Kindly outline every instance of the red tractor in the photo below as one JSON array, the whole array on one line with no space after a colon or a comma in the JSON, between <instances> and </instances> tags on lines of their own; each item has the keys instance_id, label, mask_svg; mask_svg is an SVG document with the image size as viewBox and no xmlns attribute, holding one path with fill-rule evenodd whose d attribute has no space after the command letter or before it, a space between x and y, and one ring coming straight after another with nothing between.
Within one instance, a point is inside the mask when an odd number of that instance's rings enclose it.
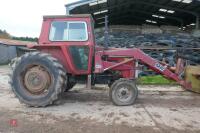
<instances>
[{"instance_id":1,"label":"red tractor","mask_svg":"<svg viewBox=\"0 0 200 133\"><path fill-rule=\"evenodd\" d=\"M35 49L36 51L27 53L22 56L16 61L11 77L10 83L13 91L20 101L30 106L39 107L43 107L52 104L58 100L61 93L70 89L79 81L86 81L89 88L92 84L99 83L109 84L110 90L110 98L115 105L132 105L138 97L138 90L135 82L137 66L138 62L139 62L147 66L151 69L168 78L176 81L185 88L189 89L191 88L191 84L182 79L180 75L184 70L184 60L179 59L175 69L174 69L166 64L152 58L139 49L135 48L131 49L121 49L100 47L95 45L95 40L93 24L93 18L89 15L70 15L68 16L44 16L43 23L38 45L27 45L25 46L31 49Z\"/></svg>"}]
</instances>

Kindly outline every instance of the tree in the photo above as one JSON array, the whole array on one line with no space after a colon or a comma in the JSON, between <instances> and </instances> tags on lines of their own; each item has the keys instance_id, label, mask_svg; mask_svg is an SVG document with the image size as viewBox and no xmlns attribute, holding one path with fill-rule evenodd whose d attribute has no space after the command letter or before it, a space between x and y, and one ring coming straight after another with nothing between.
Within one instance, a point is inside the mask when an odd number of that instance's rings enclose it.
<instances>
[{"instance_id":1,"label":"tree","mask_svg":"<svg viewBox=\"0 0 200 133\"><path fill-rule=\"evenodd\" d=\"M0 38L7 39L18 40L22 41L26 41L37 42L38 40L38 38L26 37L18 37L12 36L8 33L7 32L6 30L1 30L0 28Z\"/></svg>"},{"instance_id":2,"label":"tree","mask_svg":"<svg viewBox=\"0 0 200 133\"><path fill-rule=\"evenodd\" d=\"M11 39L11 37L9 33L8 34L6 30L1 31L3 30L0 29L0 38L7 39Z\"/></svg>"}]
</instances>

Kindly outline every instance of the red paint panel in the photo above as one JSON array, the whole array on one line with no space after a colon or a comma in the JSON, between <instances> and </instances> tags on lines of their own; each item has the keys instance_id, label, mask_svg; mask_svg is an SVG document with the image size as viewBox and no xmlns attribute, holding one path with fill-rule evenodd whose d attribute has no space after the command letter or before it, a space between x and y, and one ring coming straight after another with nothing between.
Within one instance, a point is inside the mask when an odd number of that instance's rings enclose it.
<instances>
[{"instance_id":1,"label":"red paint panel","mask_svg":"<svg viewBox=\"0 0 200 133\"><path fill-rule=\"evenodd\" d=\"M191 88L191 85L182 79L175 73L174 73L167 68L167 66L162 65L159 61L152 58L139 49L136 48L132 49L122 49L116 50L118 49L112 50L107 50L103 52L103 54L109 57L116 57L120 58L121 55L121 58L132 58L139 61L144 64L148 66L148 67L154 71L163 75L170 79L172 79L179 83L181 85L188 89ZM122 76L128 76L127 72L123 72ZM109 67L108 65L107 67Z\"/></svg>"},{"instance_id":2,"label":"red paint panel","mask_svg":"<svg viewBox=\"0 0 200 133\"><path fill-rule=\"evenodd\" d=\"M61 62L67 70L67 72L68 72L74 75L90 74L91 72L92 64L92 60L94 53L94 48L95 42L93 32L92 20L90 16L78 17L70 17L72 16L66 17L61 17L57 16L59 17L48 17L44 18L43 22L42 27L41 33L39 39L39 45L29 45L26 47L40 49L41 51L46 52L51 54ZM88 34L88 40L86 41L51 41L49 40L49 36L51 25L51 23L54 21L81 21L86 22L87 26ZM73 63L72 58L68 49L69 49L69 46L75 46L87 46L89 47L88 70L77 70Z\"/></svg>"}]
</instances>

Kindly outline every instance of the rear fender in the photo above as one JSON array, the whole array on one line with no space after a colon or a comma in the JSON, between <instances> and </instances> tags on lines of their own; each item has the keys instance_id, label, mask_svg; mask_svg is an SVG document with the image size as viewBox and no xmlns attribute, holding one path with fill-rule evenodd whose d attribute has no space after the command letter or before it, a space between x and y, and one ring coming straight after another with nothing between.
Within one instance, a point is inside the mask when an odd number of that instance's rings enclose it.
<instances>
[{"instance_id":1,"label":"rear fender","mask_svg":"<svg viewBox=\"0 0 200 133\"><path fill-rule=\"evenodd\" d=\"M59 60L59 62L63 65L67 72L68 73L75 75L79 73L74 69L76 67L74 67L72 62L71 61L69 53L67 50L67 47L66 46L56 45L30 45L26 47L33 49L37 49L37 50L42 52L51 54L54 57Z\"/></svg>"}]
</instances>

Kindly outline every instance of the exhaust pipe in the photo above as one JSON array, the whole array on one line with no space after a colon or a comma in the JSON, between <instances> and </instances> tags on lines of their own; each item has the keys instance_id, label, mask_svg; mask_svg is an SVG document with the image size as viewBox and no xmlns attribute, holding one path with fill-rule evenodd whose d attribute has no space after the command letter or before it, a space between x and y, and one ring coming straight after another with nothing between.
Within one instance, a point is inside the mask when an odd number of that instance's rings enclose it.
<instances>
[{"instance_id":1,"label":"exhaust pipe","mask_svg":"<svg viewBox=\"0 0 200 133\"><path fill-rule=\"evenodd\" d=\"M108 49L109 39L109 35L108 22L108 17L106 14L105 19L105 26L104 39L104 45L106 51Z\"/></svg>"}]
</instances>

